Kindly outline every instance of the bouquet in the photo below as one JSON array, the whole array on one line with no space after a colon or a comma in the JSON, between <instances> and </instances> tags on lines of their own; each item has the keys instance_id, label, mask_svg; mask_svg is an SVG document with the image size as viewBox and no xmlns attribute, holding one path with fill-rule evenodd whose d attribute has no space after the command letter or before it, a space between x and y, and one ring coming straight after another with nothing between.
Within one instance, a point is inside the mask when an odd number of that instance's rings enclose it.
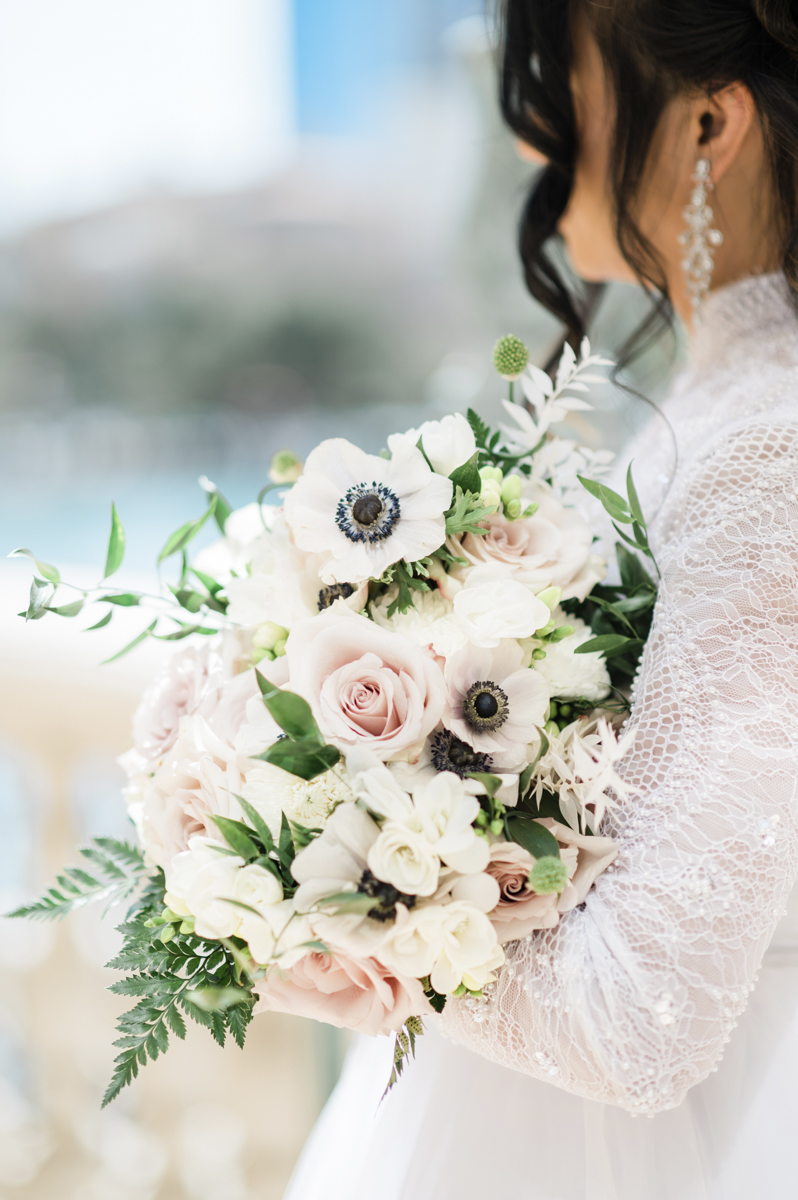
<instances>
[{"instance_id":1,"label":"bouquet","mask_svg":"<svg viewBox=\"0 0 798 1200\"><path fill-rule=\"evenodd\" d=\"M503 965L505 943L553 926L580 903L617 852L600 830L603 814L628 792L615 769L630 740L617 732L627 707L625 695L648 632L657 587L635 551L652 558L630 470L625 499L599 481L611 457L554 434L550 426L590 406L582 395L604 361L583 342L580 359L566 347L554 381L532 365L523 343L509 336L498 343L493 360L509 387L505 426L493 431L471 410L392 436L379 456L338 438L322 442L303 462L279 451L257 502L235 512L206 478L207 508L169 537L157 560L176 568L159 593L119 592L108 582L124 561L124 529L114 506L102 584L92 590L74 588L26 549L36 568L25 619L74 618L92 605L104 612L91 628L106 626L119 606L146 608L149 624L120 654L149 638L184 642L145 694L133 720L133 747L121 760L130 780L125 795L136 841L96 838L41 899L15 911L18 917L55 918L93 900L129 903L112 991L136 1001L119 1021L118 1057L104 1104L185 1031L185 1016L240 1044L256 1011L284 1011L395 1040L393 1083L429 1016L454 997L481 998ZM593 552L594 533L576 505L585 488L602 502L618 531L618 584L605 585L606 563ZM191 559L190 543L213 520L221 538Z\"/></svg>"}]
</instances>

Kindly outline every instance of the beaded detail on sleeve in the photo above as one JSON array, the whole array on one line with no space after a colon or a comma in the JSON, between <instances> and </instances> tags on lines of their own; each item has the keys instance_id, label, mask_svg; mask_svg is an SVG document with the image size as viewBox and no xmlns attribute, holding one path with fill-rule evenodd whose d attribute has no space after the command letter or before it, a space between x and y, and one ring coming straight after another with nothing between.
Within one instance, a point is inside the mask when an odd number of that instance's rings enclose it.
<instances>
[{"instance_id":1,"label":"beaded detail on sleeve","mask_svg":"<svg viewBox=\"0 0 798 1200\"><path fill-rule=\"evenodd\" d=\"M754 985L757 971L798 872L798 322L779 276L745 281L712 295L692 361L665 407L679 443L679 468L651 531L663 577L651 636L638 672L630 724L637 738L620 771L638 795L610 812L604 829L621 846L618 861L599 880L584 904L555 927L508 946L507 964L484 1001L450 1001L440 1022L446 1035L485 1056L590 1099L646 1114L673 1107L716 1066ZM657 435L644 434L634 452L644 507L657 511Z\"/></svg>"}]
</instances>

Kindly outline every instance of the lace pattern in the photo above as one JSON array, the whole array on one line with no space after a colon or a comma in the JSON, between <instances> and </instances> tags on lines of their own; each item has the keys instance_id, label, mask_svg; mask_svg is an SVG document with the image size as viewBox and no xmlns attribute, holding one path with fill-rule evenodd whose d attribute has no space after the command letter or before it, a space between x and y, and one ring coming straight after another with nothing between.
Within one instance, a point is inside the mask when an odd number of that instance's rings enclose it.
<instances>
[{"instance_id":1,"label":"lace pattern","mask_svg":"<svg viewBox=\"0 0 798 1200\"><path fill-rule=\"evenodd\" d=\"M508 963L485 1000L449 1002L440 1023L446 1035L487 1057L591 1099L650 1114L679 1105L688 1089L715 1069L756 980L757 971L798 872L798 324L780 276L770 276L738 284L712 295L690 365L665 406L679 446L679 467L663 502L667 469L660 431L645 431L634 451L646 511L659 511L651 535L663 577L652 631L636 682L630 725L637 737L621 771L638 795L609 813L605 829L620 845L619 859L599 880L582 907L555 927L508 946Z\"/></svg>"}]
</instances>

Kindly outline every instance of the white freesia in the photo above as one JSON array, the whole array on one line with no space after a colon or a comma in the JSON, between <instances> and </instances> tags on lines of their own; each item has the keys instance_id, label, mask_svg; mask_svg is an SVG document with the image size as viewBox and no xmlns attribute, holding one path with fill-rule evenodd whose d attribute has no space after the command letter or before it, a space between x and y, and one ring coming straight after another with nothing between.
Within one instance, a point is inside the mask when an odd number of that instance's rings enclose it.
<instances>
[{"instance_id":1,"label":"white freesia","mask_svg":"<svg viewBox=\"0 0 798 1200\"><path fill-rule=\"evenodd\" d=\"M196 934L201 937L218 938L234 936L241 922L241 911L227 901L235 891L237 872L245 865L241 857L220 852L219 845L205 838L193 837L189 844L189 848L174 859L167 873L167 889L164 902L178 915L194 917Z\"/></svg>"},{"instance_id":2,"label":"white freesia","mask_svg":"<svg viewBox=\"0 0 798 1200\"><path fill-rule=\"evenodd\" d=\"M489 860L488 842L476 834L473 824L481 806L473 793L482 790L475 781L462 781L453 773L445 772L422 784L414 793L413 811L407 823L423 837L435 853L447 866L465 874L483 872Z\"/></svg>"},{"instance_id":3,"label":"white freesia","mask_svg":"<svg viewBox=\"0 0 798 1200\"><path fill-rule=\"evenodd\" d=\"M388 567L400 560L413 561L425 557L443 543L445 534L444 514L451 502L452 482L431 471L418 448L403 441L390 460L367 454L344 439L328 439L309 454L303 474L285 500L285 517L299 548L323 556L320 574L325 584L347 583L358 584L369 578L381 576Z\"/></svg>"},{"instance_id":4,"label":"white freesia","mask_svg":"<svg viewBox=\"0 0 798 1200\"><path fill-rule=\"evenodd\" d=\"M464 464L473 456L476 450L476 444L473 432L467 420L461 413L447 415L440 420L426 421L420 428L409 430L406 434L392 434L388 440L388 448L393 454L405 439L414 447L422 438L423 450L434 471L443 476L449 476L455 469Z\"/></svg>"},{"instance_id":5,"label":"white freesia","mask_svg":"<svg viewBox=\"0 0 798 1200\"><path fill-rule=\"evenodd\" d=\"M261 907L257 914L243 912L238 935L247 941L251 955L260 965L276 961L282 969L289 969L311 949L307 944L314 938L308 918L296 912L292 901L284 900L278 903Z\"/></svg>"},{"instance_id":6,"label":"white freesia","mask_svg":"<svg viewBox=\"0 0 798 1200\"><path fill-rule=\"evenodd\" d=\"M369 851L368 867L376 878L390 884L405 895L431 896L438 886L439 860L425 837L413 832L405 823L386 821Z\"/></svg>"},{"instance_id":7,"label":"white freesia","mask_svg":"<svg viewBox=\"0 0 798 1200\"><path fill-rule=\"evenodd\" d=\"M483 872L459 876L453 884L450 891L451 899L455 901L463 901L476 908L481 912L488 914L496 907L501 897L501 891L497 881L490 873Z\"/></svg>"},{"instance_id":8,"label":"white freesia","mask_svg":"<svg viewBox=\"0 0 798 1200\"><path fill-rule=\"evenodd\" d=\"M494 979L493 971L504 963L504 953L499 944L493 925L482 911L465 901L454 901L442 909L443 919L441 928L442 943L439 955L430 975L432 987L442 994L450 993L462 984L472 990L478 990Z\"/></svg>"},{"instance_id":9,"label":"white freesia","mask_svg":"<svg viewBox=\"0 0 798 1200\"><path fill-rule=\"evenodd\" d=\"M464 634L469 641L486 648L496 647L504 639L522 638L530 636L538 629L544 627L550 618L550 610L525 585L514 580L510 570L497 565L486 565L474 569L469 575L465 586L454 598L453 605L455 615Z\"/></svg>"},{"instance_id":10,"label":"white freesia","mask_svg":"<svg viewBox=\"0 0 798 1200\"><path fill-rule=\"evenodd\" d=\"M611 683L605 660L600 653L575 654L576 649L595 636L590 628L579 618L557 612L555 616L559 627L566 624L574 627L574 633L558 642L550 642L545 645L546 658L531 661L535 671L545 679L552 697L567 700L583 699L597 703L610 693Z\"/></svg>"},{"instance_id":11,"label":"white freesia","mask_svg":"<svg viewBox=\"0 0 798 1200\"><path fill-rule=\"evenodd\" d=\"M274 505L259 505L254 502L230 513L225 522L225 535L200 551L194 560L197 568L220 582L226 582L235 575L245 576L253 551L253 545L273 524L280 510Z\"/></svg>"},{"instance_id":12,"label":"white freesia","mask_svg":"<svg viewBox=\"0 0 798 1200\"><path fill-rule=\"evenodd\" d=\"M390 770L372 753L363 747L356 747L346 754L346 765L351 789L357 797L361 798L371 811L379 816L392 820L400 821L409 818L413 811L413 803L406 790L401 787Z\"/></svg>"},{"instance_id":13,"label":"white freesia","mask_svg":"<svg viewBox=\"0 0 798 1200\"><path fill-rule=\"evenodd\" d=\"M484 913L465 901L457 900L445 905L438 905L402 912L378 951L377 957L389 969L418 978L430 974L432 986L442 994L448 994L464 983L468 987L476 990L493 979L492 973L505 959L492 925Z\"/></svg>"}]
</instances>

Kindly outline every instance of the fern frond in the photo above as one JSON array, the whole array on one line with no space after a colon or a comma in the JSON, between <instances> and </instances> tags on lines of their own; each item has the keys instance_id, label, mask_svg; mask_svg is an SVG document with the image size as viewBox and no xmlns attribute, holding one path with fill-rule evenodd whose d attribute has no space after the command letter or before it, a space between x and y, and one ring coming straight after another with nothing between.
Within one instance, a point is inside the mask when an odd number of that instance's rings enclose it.
<instances>
[{"instance_id":1,"label":"fern frond","mask_svg":"<svg viewBox=\"0 0 798 1200\"><path fill-rule=\"evenodd\" d=\"M107 909L130 898L149 871L138 848L129 843L110 838L95 838L89 846L81 847L79 852L91 868L91 872L79 867L68 867L57 877L56 886L50 888L37 900L17 908L7 915L12 918L26 918L44 920L59 920L76 909L101 900L107 901Z\"/></svg>"}]
</instances>

